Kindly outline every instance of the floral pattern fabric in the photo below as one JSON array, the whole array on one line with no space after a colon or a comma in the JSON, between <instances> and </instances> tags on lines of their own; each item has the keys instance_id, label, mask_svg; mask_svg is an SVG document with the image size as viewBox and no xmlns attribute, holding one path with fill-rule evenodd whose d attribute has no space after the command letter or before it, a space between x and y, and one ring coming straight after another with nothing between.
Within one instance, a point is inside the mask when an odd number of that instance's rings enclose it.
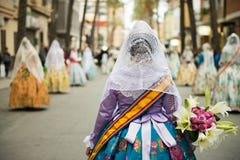
<instances>
[{"instance_id":1,"label":"floral pattern fabric","mask_svg":"<svg viewBox=\"0 0 240 160\"><path fill-rule=\"evenodd\" d=\"M11 88L9 102L9 107L12 109L27 107L35 108L39 108L49 104L49 102L50 102L48 93L47 88L44 82L39 82L34 75L30 72L29 71L25 65L23 65L18 71L16 76L13 80L11 84Z\"/></svg>"},{"instance_id":2,"label":"floral pattern fabric","mask_svg":"<svg viewBox=\"0 0 240 160\"><path fill-rule=\"evenodd\" d=\"M193 86L192 91L194 94L203 94L205 93L205 89L208 88L210 89L213 88L214 82L215 84L216 72L213 71L209 69L210 70L203 69L203 66L201 66L198 71L195 81Z\"/></svg>"},{"instance_id":3,"label":"floral pattern fabric","mask_svg":"<svg viewBox=\"0 0 240 160\"><path fill-rule=\"evenodd\" d=\"M48 70L47 71L47 72L45 76L45 82L47 85L49 93L50 92L68 92L69 90L69 84L70 82L69 77L67 72L66 67L62 67L62 69L58 71L57 69L56 71L53 65L52 69Z\"/></svg>"},{"instance_id":4,"label":"floral pattern fabric","mask_svg":"<svg viewBox=\"0 0 240 160\"><path fill-rule=\"evenodd\" d=\"M220 76L216 81L213 97L213 103L215 103L221 101L225 101L227 102L229 107L231 107L232 111L240 111L240 84L240 75L239 73L240 69L240 65L238 65L234 64L226 69Z\"/></svg>"},{"instance_id":5,"label":"floral pattern fabric","mask_svg":"<svg viewBox=\"0 0 240 160\"><path fill-rule=\"evenodd\" d=\"M153 124L151 124L151 140L150 151L149 155L151 160L157 160L161 159L166 160L177 160L181 159L188 160L194 160L196 159L191 147L187 141L187 139L182 134L178 133L173 124L168 122L164 122L165 126L167 127L169 131L176 140L177 141L177 145L169 148L165 145L153 127ZM100 151L95 158L95 160L103 160L101 159L108 160L142 160L142 137L141 128L138 132L135 140L133 144L132 144L128 142L124 138L128 132L128 128L119 131L115 136L111 138L108 142Z\"/></svg>"}]
</instances>

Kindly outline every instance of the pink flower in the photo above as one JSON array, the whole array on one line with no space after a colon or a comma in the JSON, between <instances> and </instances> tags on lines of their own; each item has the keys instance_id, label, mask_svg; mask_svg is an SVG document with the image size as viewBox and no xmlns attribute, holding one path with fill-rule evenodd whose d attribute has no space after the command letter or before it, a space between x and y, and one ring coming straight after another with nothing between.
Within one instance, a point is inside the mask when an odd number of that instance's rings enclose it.
<instances>
[{"instance_id":1,"label":"pink flower","mask_svg":"<svg viewBox=\"0 0 240 160\"><path fill-rule=\"evenodd\" d=\"M205 132L208 127L207 128L207 124L200 124L199 127L200 132Z\"/></svg>"},{"instance_id":2,"label":"pink flower","mask_svg":"<svg viewBox=\"0 0 240 160\"><path fill-rule=\"evenodd\" d=\"M151 143L151 145L153 148L157 148L158 143L154 141Z\"/></svg>"},{"instance_id":3,"label":"pink flower","mask_svg":"<svg viewBox=\"0 0 240 160\"><path fill-rule=\"evenodd\" d=\"M205 129L211 128L213 124L216 124L216 120L213 113L210 112L198 107L193 107L192 110L192 112L197 116L195 117L190 118L191 124L191 128L193 131L197 131L199 130L200 132L204 132L207 130Z\"/></svg>"},{"instance_id":4,"label":"pink flower","mask_svg":"<svg viewBox=\"0 0 240 160\"><path fill-rule=\"evenodd\" d=\"M195 131L199 130L198 124L192 124L191 127L192 130Z\"/></svg>"},{"instance_id":5,"label":"pink flower","mask_svg":"<svg viewBox=\"0 0 240 160\"><path fill-rule=\"evenodd\" d=\"M177 146L170 147L170 154L172 159L182 159L183 153L180 147L181 146L175 145Z\"/></svg>"}]
</instances>

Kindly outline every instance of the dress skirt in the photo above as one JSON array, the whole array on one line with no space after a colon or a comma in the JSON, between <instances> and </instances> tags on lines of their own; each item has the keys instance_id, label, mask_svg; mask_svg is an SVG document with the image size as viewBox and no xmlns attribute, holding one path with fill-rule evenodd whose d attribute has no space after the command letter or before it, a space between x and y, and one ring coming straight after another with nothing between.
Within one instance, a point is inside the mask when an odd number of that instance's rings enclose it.
<instances>
[{"instance_id":1,"label":"dress skirt","mask_svg":"<svg viewBox=\"0 0 240 160\"><path fill-rule=\"evenodd\" d=\"M45 81L47 85L48 91L53 93L56 92L68 92L69 90L69 82L70 84L69 76L67 72L66 67L62 67L62 69L58 70L55 69L55 67L51 67L53 68L49 70L47 70L45 77Z\"/></svg>"},{"instance_id":2,"label":"dress skirt","mask_svg":"<svg viewBox=\"0 0 240 160\"><path fill-rule=\"evenodd\" d=\"M70 66L69 70L70 76L70 85L85 85L85 84L87 81L85 74L79 63L71 63Z\"/></svg>"},{"instance_id":3,"label":"dress skirt","mask_svg":"<svg viewBox=\"0 0 240 160\"><path fill-rule=\"evenodd\" d=\"M98 153L95 158L95 160L149 160L181 160L179 159L188 160L194 160L196 159L191 146L185 136L176 130L174 125L172 123L166 122L163 123L172 136L176 141L176 145L172 147L167 147L155 129L152 120L149 124L149 129L148 133L143 129L143 125L140 127L134 139L136 139L131 143L125 139L126 135L128 134L129 128L121 129L116 135L110 139L107 143ZM149 140L149 143L145 142ZM146 136L142 135L145 134Z\"/></svg>"},{"instance_id":4,"label":"dress skirt","mask_svg":"<svg viewBox=\"0 0 240 160\"><path fill-rule=\"evenodd\" d=\"M92 64L90 67L88 73L87 71L87 75L88 79L92 79L96 77L98 73L97 72L97 66L96 68L95 64Z\"/></svg>"},{"instance_id":5,"label":"dress skirt","mask_svg":"<svg viewBox=\"0 0 240 160\"><path fill-rule=\"evenodd\" d=\"M193 63L190 63L186 64L181 64L180 68L176 81L177 84L184 85L193 85L193 83L194 83L197 70L195 64Z\"/></svg>"},{"instance_id":6,"label":"dress skirt","mask_svg":"<svg viewBox=\"0 0 240 160\"><path fill-rule=\"evenodd\" d=\"M213 94L213 100L214 104L220 101L226 101L228 105L232 110L233 111L240 111L240 75L239 73L240 69L240 65L233 65L229 67L219 76L219 77L216 81L216 82Z\"/></svg>"},{"instance_id":7,"label":"dress skirt","mask_svg":"<svg viewBox=\"0 0 240 160\"><path fill-rule=\"evenodd\" d=\"M47 88L44 82L40 83L30 71L29 73L29 71L25 65L23 65L19 70L16 76L11 83L10 91L9 106L12 109L22 108L26 107L31 108L40 108L46 105L49 105L49 101L50 102Z\"/></svg>"},{"instance_id":8,"label":"dress skirt","mask_svg":"<svg viewBox=\"0 0 240 160\"><path fill-rule=\"evenodd\" d=\"M209 68L206 72L206 68L204 71L201 67L198 71L194 84L192 90L193 93L196 94L202 95L206 93L205 92L206 88L210 89L213 88L216 78L216 71L213 71Z\"/></svg>"}]
</instances>

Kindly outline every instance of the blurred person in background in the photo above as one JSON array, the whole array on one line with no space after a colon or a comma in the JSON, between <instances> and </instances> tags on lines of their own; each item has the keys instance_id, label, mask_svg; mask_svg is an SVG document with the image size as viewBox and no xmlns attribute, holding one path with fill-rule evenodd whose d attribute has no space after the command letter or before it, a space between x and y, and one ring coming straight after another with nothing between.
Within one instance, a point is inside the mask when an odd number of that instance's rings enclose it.
<instances>
[{"instance_id":1,"label":"blurred person in background","mask_svg":"<svg viewBox=\"0 0 240 160\"><path fill-rule=\"evenodd\" d=\"M85 85L87 81L86 76L83 69L82 68L80 64L80 60L78 56L77 50L76 48L72 48L69 59L70 59L69 73L70 75L70 85L75 86L73 85L77 85L84 86Z\"/></svg>"},{"instance_id":2,"label":"blurred person in background","mask_svg":"<svg viewBox=\"0 0 240 160\"><path fill-rule=\"evenodd\" d=\"M9 52L8 53L8 49L9 48L5 47L3 53L3 62L5 66L5 77L7 78L8 77L11 64L11 60L12 62L11 57L11 56Z\"/></svg>"},{"instance_id":3,"label":"blurred person in background","mask_svg":"<svg viewBox=\"0 0 240 160\"><path fill-rule=\"evenodd\" d=\"M180 65L179 53L176 46L170 46L170 50L167 57L169 67L171 71L172 77L174 79L176 79L179 71Z\"/></svg>"},{"instance_id":4,"label":"blurred person in background","mask_svg":"<svg viewBox=\"0 0 240 160\"><path fill-rule=\"evenodd\" d=\"M211 89L213 86L214 85L217 72L217 71L214 64L213 52L209 43L204 43L202 46L203 53L202 51L203 59L203 61L200 59L198 60L203 62L200 63L200 62L197 63L200 64L200 65L197 72L196 77L192 90L194 94L204 95L205 91L206 88Z\"/></svg>"},{"instance_id":5,"label":"blurred person in background","mask_svg":"<svg viewBox=\"0 0 240 160\"><path fill-rule=\"evenodd\" d=\"M67 72L66 66L64 61L64 52L59 43L57 40L54 40L51 45L48 52L46 59L45 65L47 69L47 71L45 75L45 81L47 85L49 93L50 92L68 92L69 90L69 76Z\"/></svg>"},{"instance_id":6,"label":"blurred person in background","mask_svg":"<svg viewBox=\"0 0 240 160\"><path fill-rule=\"evenodd\" d=\"M190 47L187 46L184 50L182 54L180 59L181 61L180 69L176 80L177 84L186 85L186 86L191 85L193 85L195 78L197 70L195 65L194 63L194 59L193 54L190 48Z\"/></svg>"},{"instance_id":7,"label":"blurred person in background","mask_svg":"<svg viewBox=\"0 0 240 160\"><path fill-rule=\"evenodd\" d=\"M24 108L41 108L49 104L50 101L47 88L44 82L44 74L39 56L37 52L29 40L25 37L24 37L21 42L17 52L13 71L12 76L12 78L10 86L10 91L9 106L11 109Z\"/></svg>"},{"instance_id":8,"label":"blurred person in background","mask_svg":"<svg viewBox=\"0 0 240 160\"><path fill-rule=\"evenodd\" d=\"M109 55L108 48L105 46L103 46L102 51L103 51L101 59L101 70L103 74L108 74L108 70L109 72L108 67L108 63L107 65L108 61L109 56L108 58Z\"/></svg>"},{"instance_id":9,"label":"blurred person in background","mask_svg":"<svg viewBox=\"0 0 240 160\"><path fill-rule=\"evenodd\" d=\"M94 62L94 60L91 49L87 46L84 51L83 54L82 63L83 69L86 75L87 79L91 80L92 79L96 77L97 75L97 68Z\"/></svg>"},{"instance_id":10,"label":"blurred person in background","mask_svg":"<svg viewBox=\"0 0 240 160\"><path fill-rule=\"evenodd\" d=\"M239 75L240 67L240 42L239 37L237 34L233 33L227 38L227 41L225 45L222 50L222 54L219 63L220 68L218 73L217 75L216 82L213 89L213 102L215 103L219 101L226 101L229 107L231 107L232 111L236 111L239 112L240 110L240 73Z\"/></svg>"}]
</instances>

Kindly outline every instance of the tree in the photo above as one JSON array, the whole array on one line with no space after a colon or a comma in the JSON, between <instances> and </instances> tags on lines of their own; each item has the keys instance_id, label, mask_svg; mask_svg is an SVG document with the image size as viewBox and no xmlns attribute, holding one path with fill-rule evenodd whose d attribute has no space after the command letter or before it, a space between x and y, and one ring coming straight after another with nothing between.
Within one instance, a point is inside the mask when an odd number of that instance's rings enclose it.
<instances>
[{"instance_id":1,"label":"tree","mask_svg":"<svg viewBox=\"0 0 240 160\"><path fill-rule=\"evenodd\" d=\"M213 47L214 53L215 53L220 51L219 39L219 35L217 29L218 25L217 27L217 16L216 5L215 0L209 0L210 6L210 11L211 27L213 35L211 43L212 45L212 49Z\"/></svg>"},{"instance_id":2,"label":"tree","mask_svg":"<svg viewBox=\"0 0 240 160\"><path fill-rule=\"evenodd\" d=\"M69 2L68 11L67 26L66 34L65 36L65 40L66 48L70 49L68 48L70 48L71 37L70 33L72 22L72 12L73 8L74 0L70 0Z\"/></svg>"},{"instance_id":3,"label":"tree","mask_svg":"<svg viewBox=\"0 0 240 160\"><path fill-rule=\"evenodd\" d=\"M90 46L93 52L94 50L94 42L95 28L96 19L99 9L99 4L100 0L98 0L96 1L95 12L94 17L92 25L91 34L90 39L91 43Z\"/></svg>"},{"instance_id":4,"label":"tree","mask_svg":"<svg viewBox=\"0 0 240 160\"><path fill-rule=\"evenodd\" d=\"M150 26L153 26L152 20L153 14L153 9L156 8L156 1L154 0L135 0L134 12L133 19L138 20L143 20L147 22Z\"/></svg>"},{"instance_id":5,"label":"tree","mask_svg":"<svg viewBox=\"0 0 240 160\"><path fill-rule=\"evenodd\" d=\"M195 19L193 7L193 4L192 0L187 0L188 8L190 19L190 24L191 24L190 28L191 32L192 46L194 51L198 50L197 49L196 34L196 28Z\"/></svg>"},{"instance_id":6,"label":"tree","mask_svg":"<svg viewBox=\"0 0 240 160\"><path fill-rule=\"evenodd\" d=\"M51 21L49 29L49 41L50 39L49 43L51 43L56 37L56 28L57 16L58 0L52 0L52 8L51 17Z\"/></svg>"},{"instance_id":7,"label":"tree","mask_svg":"<svg viewBox=\"0 0 240 160\"><path fill-rule=\"evenodd\" d=\"M19 47L20 43L24 36L26 36L26 12L27 4L27 0L19 0L19 4L18 17L18 26L17 41L17 48Z\"/></svg>"},{"instance_id":8,"label":"tree","mask_svg":"<svg viewBox=\"0 0 240 160\"><path fill-rule=\"evenodd\" d=\"M155 1L156 5L156 12L157 22L156 20L157 24L157 27L158 37L160 33L160 28L159 24L160 26L159 21L159 1L161 0L155 0L156 2Z\"/></svg>"},{"instance_id":9,"label":"tree","mask_svg":"<svg viewBox=\"0 0 240 160\"><path fill-rule=\"evenodd\" d=\"M85 0L84 5L83 15L82 20L80 27L80 38L79 36L80 40L79 38L80 46L80 51L82 48L82 42L83 30L85 22L85 17L87 8L88 0Z\"/></svg>"},{"instance_id":10,"label":"tree","mask_svg":"<svg viewBox=\"0 0 240 160\"><path fill-rule=\"evenodd\" d=\"M181 41L181 54L183 52L185 45L185 25L184 10L184 0L180 0L180 27Z\"/></svg>"},{"instance_id":11,"label":"tree","mask_svg":"<svg viewBox=\"0 0 240 160\"><path fill-rule=\"evenodd\" d=\"M111 7L112 11L112 16L111 25L112 27L110 35L110 46L113 46L114 42L114 37L115 31L117 27L118 26L122 24L116 17L116 10L124 5L123 4L123 3L118 0L108 0L108 6Z\"/></svg>"}]
</instances>

